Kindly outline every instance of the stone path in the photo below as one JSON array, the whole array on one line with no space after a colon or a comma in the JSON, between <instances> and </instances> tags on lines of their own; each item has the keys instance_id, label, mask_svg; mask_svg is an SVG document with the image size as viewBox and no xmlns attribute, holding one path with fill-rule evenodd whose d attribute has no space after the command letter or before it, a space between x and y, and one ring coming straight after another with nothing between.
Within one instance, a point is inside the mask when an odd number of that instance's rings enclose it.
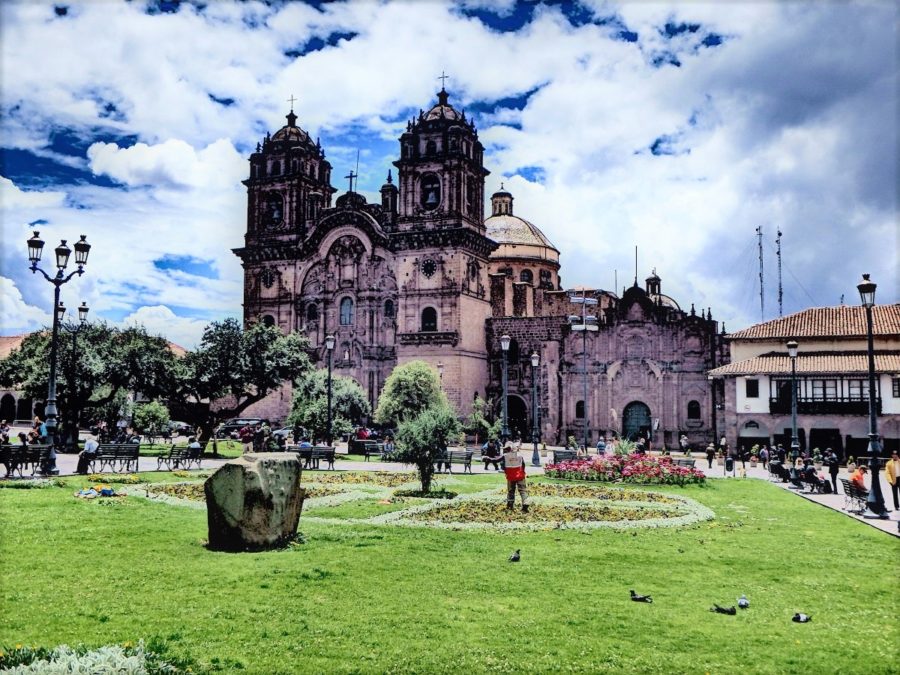
<instances>
[{"instance_id":1,"label":"stone path","mask_svg":"<svg viewBox=\"0 0 900 675\"><path fill-rule=\"evenodd\" d=\"M894 536L900 537L900 511L893 509L890 487L882 470L879 474L886 505L891 510L889 520L867 519L844 510L844 497L843 493L827 495L812 494L788 488L786 484L778 482L774 484L812 502L841 513ZM337 470L411 472L415 470L410 466L394 462L370 461L353 461L340 459L340 453L346 453L346 448L338 447ZM712 468L708 467L705 457L697 456L696 468L701 470L711 479L734 479L732 475L725 476L724 468L714 464ZM57 459L57 465L60 470L60 475L74 475L77 462L77 455L60 454ZM743 475L749 478L769 480L769 473L760 465L752 468L747 464ZM155 471L157 467L156 457L140 457L139 462L139 472ZM213 470L228 460L221 459L203 458L202 465L204 469ZM498 473L492 469L486 471L481 463L473 462L473 474ZM526 465L527 475L543 475L543 468ZM531 453L523 449L522 454L529 463ZM736 478L741 476L741 464L737 462ZM849 474L843 468L838 477L848 478ZM542 464L547 462L547 458L542 458Z\"/></svg>"}]
</instances>

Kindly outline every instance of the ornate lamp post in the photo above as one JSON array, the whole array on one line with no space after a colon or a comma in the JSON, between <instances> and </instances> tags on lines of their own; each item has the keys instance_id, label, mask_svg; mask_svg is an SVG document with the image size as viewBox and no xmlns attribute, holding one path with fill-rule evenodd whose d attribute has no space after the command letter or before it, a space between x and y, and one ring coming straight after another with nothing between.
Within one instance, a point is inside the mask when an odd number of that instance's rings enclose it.
<instances>
[{"instance_id":1,"label":"ornate lamp post","mask_svg":"<svg viewBox=\"0 0 900 675\"><path fill-rule=\"evenodd\" d=\"M570 296L569 301L575 304L581 304L582 312L580 316L572 315L568 317L573 331L582 331L582 362L583 410L583 443L586 451L589 445L588 438L588 390L587 367L587 332L599 330L596 316L587 314L587 307L598 303L596 298L590 298L586 296L586 292L583 288L581 296Z\"/></svg>"},{"instance_id":2,"label":"ornate lamp post","mask_svg":"<svg viewBox=\"0 0 900 675\"><path fill-rule=\"evenodd\" d=\"M868 449L870 460L871 487L868 493L864 518L878 518L882 519L888 517L883 496L881 490L879 473L880 467L880 452L881 448L877 428L877 418L872 310L875 303L876 284L870 280L870 274L862 274L862 280L857 287L859 291L862 304L866 310L868 358L868 376L869 394L868 398L869 416L869 444Z\"/></svg>"},{"instance_id":3,"label":"ornate lamp post","mask_svg":"<svg viewBox=\"0 0 900 675\"><path fill-rule=\"evenodd\" d=\"M508 352L511 340L510 336L503 334L500 339L502 354L502 421L501 440L505 443L508 439L510 435L508 424Z\"/></svg>"},{"instance_id":4,"label":"ornate lamp post","mask_svg":"<svg viewBox=\"0 0 900 675\"><path fill-rule=\"evenodd\" d=\"M540 357L537 352L533 352L531 356L532 374L532 437L533 445L532 466L540 466L540 457L538 449L539 435L537 396L537 390L538 368L540 361Z\"/></svg>"},{"instance_id":5,"label":"ornate lamp post","mask_svg":"<svg viewBox=\"0 0 900 675\"><path fill-rule=\"evenodd\" d=\"M791 457L794 463L799 456L799 443L797 427L797 395L796 372L796 361L798 353L798 344L795 340L791 340L786 344L791 362L792 373L791 376L791 406L792 428L791 453Z\"/></svg>"},{"instance_id":6,"label":"ornate lamp post","mask_svg":"<svg viewBox=\"0 0 900 675\"><path fill-rule=\"evenodd\" d=\"M327 422L326 439L328 447L332 445L332 364L333 352L335 344L335 339L334 335L328 335L325 339L325 344L327 356Z\"/></svg>"},{"instance_id":7,"label":"ornate lamp post","mask_svg":"<svg viewBox=\"0 0 900 675\"><path fill-rule=\"evenodd\" d=\"M85 301L78 308L79 321L76 325L73 321L70 325L61 324L61 328L72 335L72 367L69 377L70 401L70 415L72 427L67 445L74 451L78 451L79 431L78 423L79 419L76 376L77 360L77 334L87 326L86 322L89 309ZM60 303L58 309L61 320L66 308Z\"/></svg>"},{"instance_id":8,"label":"ornate lamp post","mask_svg":"<svg viewBox=\"0 0 900 675\"><path fill-rule=\"evenodd\" d=\"M34 236L27 240L30 268L33 273L40 272L46 280L54 285L54 309L52 330L48 394L45 410L45 422L52 445L56 446L57 409L56 402L56 376L59 324L62 317L57 309L59 305L60 287L74 276L83 274L91 246L86 241L85 235L81 235L80 240L74 244L75 258L77 269L67 275L65 273L72 251L66 244L66 240L62 240L59 246L54 251L57 272L52 277L38 267L45 242L39 238L39 232L35 231ZM49 468L52 473L56 471L54 460Z\"/></svg>"}]
</instances>

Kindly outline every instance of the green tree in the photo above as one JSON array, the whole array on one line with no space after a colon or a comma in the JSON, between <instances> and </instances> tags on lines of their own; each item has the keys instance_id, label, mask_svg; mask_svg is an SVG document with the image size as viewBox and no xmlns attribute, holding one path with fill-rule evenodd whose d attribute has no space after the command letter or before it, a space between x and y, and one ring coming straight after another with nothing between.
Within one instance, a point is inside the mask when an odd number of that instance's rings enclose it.
<instances>
[{"instance_id":1,"label":"green tree","mask_svg":"<svg viewBox=\"0 0 900 675\"><path fill-rule=\"evenodd\" d=\"M412 418L430 407L441 405L449 407L449 403L445 395L441 390L439 376L436 370L425 362L416 360L406 363L395 368L387 379L380 395L375 413L376 422L397 427L402 421Z\"/></svg>"},{"instance_id":2,"label":"green tree","mask_svg":"<svg viewBox=\"0 0 900 675\"><path fill-rule=\"evenodd\" d=\"M438 403L420 412L414 417L405 419L401 422L397 431L397 443L400 449L399 460L416 465L423 492L430 492L434 471L434 464L439 455L445 451L451 438L460 430L460 424L455 412L449 405Z\"/></svg>"},{"instance_id":3,"label":"green tree","mask_svg":"<svg viewBox=\"0 0 900 675\"><path fill-rule=\"evenodd\" d=\"M327 369L317 369L308 373L296 383L288 423L292 425L299 425L309 431L315 439L327 438ZM332 376L332 436L336 437L349 432L362 421L362 417L370 415L371 409L365 393L355 379L341 376Z\"/></svg>"},{"instance_id":4,"label":"green tree","mask_svg":"<svg viewBox=\"0 0 900 675\"><path fill-rule=\"evenodd\" d=\"M491 402L484 399L476 395L472 405L472 411L466 420L465 425L468 431L476 436L476 442L499 438L502 428L502 420L498 418L491 421L491 413L492 409Z\"/></svg>"},{"instance_id":5,"label":"green tree","mask_svg":"<svg viewBox=\"0 0 900 675\"><path fill-rule=\"evenodd\" d=\"M188 353L181 362L179 394L186 406L194 408L201 427L201 443L206 441L219 421L239 415L251 405L260 401L288 380L295 381L303 377L312 368L307 353L309 346L306 336L296 333L285 335L277 328L260 323L253 324L244 329L236 319L230 318L207 326L197 350ZM204 414L203 400L216 401L216 406Z\"/></svg>"},{"instance_id":6,"label":"green tree","mask_svg":"<svg viewBox=\"0 0 900 675\"><path fill-rule=\"evenodd\" d=\"M135 406L132 425L136 431L151 438L160 436L167 430L170 417L168 409L158 401L151 401L151 402L139 404Z\"/></svg>"},{"instance_id":7,"label":"green tree","mask_svg":"<svg viewBox=\"0 0 900 675\"><path fill-rule=\"evenodd\" d=\"M72 409L77 408L83 419L104 419L111 428L115 428L122 402L137 392L148 398L164 398L173 391L178 360L165 338L148 335L144 327L116 328L101 322L94 322L85 326L77 336L77 347L73 352L73 339L63 331L59 334L58 349L57 399L61 422L67 420L71 424ZM0 386L20 388L30 397L41 401L46 398L49 375L50 345L50 331L45 330L29 334L17 349L0 362Z\"/></svg>"}]
</instances>

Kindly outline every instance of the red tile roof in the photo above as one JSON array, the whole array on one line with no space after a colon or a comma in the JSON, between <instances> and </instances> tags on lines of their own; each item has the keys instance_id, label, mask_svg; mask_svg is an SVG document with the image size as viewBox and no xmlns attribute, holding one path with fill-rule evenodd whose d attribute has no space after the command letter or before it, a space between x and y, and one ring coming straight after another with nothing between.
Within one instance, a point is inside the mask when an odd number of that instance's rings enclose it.
<instances>
[{"instance_id":1,"label":"red tile roof","mask_svg":"<svg viewBox=\"0 0 900 675\"><path fill-rule=\"evenodd\" d=\"M790 315L751 326L728 335L729 340L760 340L801 338L806 337L865 337L867 333L865 309L858 305L842 305L833 307L822 307L812 308ZM900 336L900 303L885 305L874 305L873 310L873 334L881 336Z\"/></svg>"},{"instance_id":2,"label":"red tile roof","mask_svg":"<svg viewBox=\"0 0 900 675\"><path fill-rule=\"evenodd\" d=\"M854 352L802 352L798 354L796 366L797 373L802 375L823 374L855 374L864 375L868 373L868 361L866 351ZM710 375L719 376L755 375L760 374L791 375L791 358L785 353L772 352L767 354L731 363L710 371ZM875 351L875 373L900 374L900 351Z\"/></svg>"},{"instance_id":3,"label":"red tile roof","mask_svg":"<svg viewBox=\"0 0 900 675\"><path fill-rule=\"evenodd\" d=\"M0 360L8 357L13 350L19 348L23 341L30 334L22 334L11 336L0 336ZM189 351L173 342L167 341L170 351L177 357L182 357Z\"/></svg>"}]
</instances>

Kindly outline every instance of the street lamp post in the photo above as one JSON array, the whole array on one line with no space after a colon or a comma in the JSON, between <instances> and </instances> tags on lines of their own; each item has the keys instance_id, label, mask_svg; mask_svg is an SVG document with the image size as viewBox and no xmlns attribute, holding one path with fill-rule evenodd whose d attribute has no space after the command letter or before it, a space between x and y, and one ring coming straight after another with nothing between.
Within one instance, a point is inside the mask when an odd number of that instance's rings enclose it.
<instances>
[{"instance_id":1,"label":"street lamp post","mask_svg":"<svg viewBox=\"0 0 900 675\"><path fill-rule=\"evenodd\" d=\"M871 486L867 496L865 518L877 518L882 519L888 517L883 496L881 490L879 473L880 467L880 446L877 424L875 373L872 310L875 300L876 284L870 280L870 274L862 274L862 280L857 286L862 303L866 310L868 359L868 371L869 443L868 450L870 458L869 466L871 477Z\"/></svg>"},{"instance_id":2,"label":"street lamp post","mask_svg":"<svg viewBox=\"0 0 900 675\"><path fill-rule=\"evenodd\" d=\"M569 296L570 302L582 305L582 315L572 315L568 317L573 331L582 331L582 353L583 417L583 443L586 451L588 447L588 390L587 367L587 332L599 330L596 316L587 314L587 307L598 303L596 298L586 296L586 292L583 288L581 296Z\"/></svg>"},{"instance_id":3,"label":"street lamp post","mask_svg":"<svg viewBox=\"0 0 900 675\"><path fill-rule=\"evenodd\" d=\"M792 459L795 463L799 455L799 443L797 427L797 394L796 371L796 361L798 353L798 344L795 340L791 340L786 344L791 362L791 405L792 429L791 452Z\"/></svg>"},{"instance_id":4,"label":"street lamp post","mask_svg":"<svg viewBox=\"0 0 900 675\"><path fill-rule=\"evenodd\" d=\"M332 363L333 351L335 344L335 339L334 335L328 335L325 339L325 344L327 356L327 419L326 440L328 446L332 446Z\"/></svg>"},{"instance_id":5,"label":"street lamp post","mask_svg":"<svg viewBox=\"0 0 900 675\"><path fill-rule=\"evenodd\" d=\"M540 466L540 457L538 448L539 436L537 393L538 368L540 361L540 357L537 352L533 352L531 356L532 374L532 436L533 446L532 465L536 467Z\"/></svg>"},{"instance_id":6,"label":"street lamp post","mask_svg":"<svg viewBox=\"0 0 900 675\"><path fill-rule=\"evenodd\" d=\"M46 280L54 285L53 318L47 402L45 408L45 424L53 447L57 445L56 433L57 421L56 390L56 372L59 326L61 318L58 311L61 286L69 281L74 276L83 274L91 246L86 241L85 235L81 235L80 240L74 244L75 258L77 269L67 275L65 273L72 251L66 244L66 240L62 240L59 246L54 249L56 272L52 277L38 266L45 242L39 238L39 232L35 231L34 236L27 240L30 268L33 273L40 272ZM55 460L51 460L47 470L56 472Z\"/></svg>"},{"instance_id":7,"label":"street lamp post","mask_svg":"<svg viewBox=\"0 0 900 675\"><path fill-rule=\"evenodd\" d=\"M79 417L76 374L77 366L77 334L87 326L86 322L89 309L85 301L78 308L79 321L70 325L61 324L61 328L72 335L72 366L69 378L70 400L70 409L71 429L68 444L73 451L78 451L79 431L78 423ZM61 320L66 309L61 302L58 308Z\"/></svg>"},{"instance_id":8,"label":"street lamp post","mask_svg":"<svg viewBox=\"0 0 900 675\"><path fill-rule=\"evenodd\" d=\"M441 389L442 389L443 377L444 369L444 365L442 362L438 362L436 367L439 375L439 381Z\"/></svg>"},{"instance_id":9,"label":"street lamp post","mask_svg":"<svg viewBox=\"0 0 900 675\"><path fill-rule=\"evenodd\" d=\"M508 424L508 369L507 358L511 340L510 336L503 334L500 339L502 355L502 418L501 440L505 443L508 439L510 435Z\"/></svg>"}]
</instances>

